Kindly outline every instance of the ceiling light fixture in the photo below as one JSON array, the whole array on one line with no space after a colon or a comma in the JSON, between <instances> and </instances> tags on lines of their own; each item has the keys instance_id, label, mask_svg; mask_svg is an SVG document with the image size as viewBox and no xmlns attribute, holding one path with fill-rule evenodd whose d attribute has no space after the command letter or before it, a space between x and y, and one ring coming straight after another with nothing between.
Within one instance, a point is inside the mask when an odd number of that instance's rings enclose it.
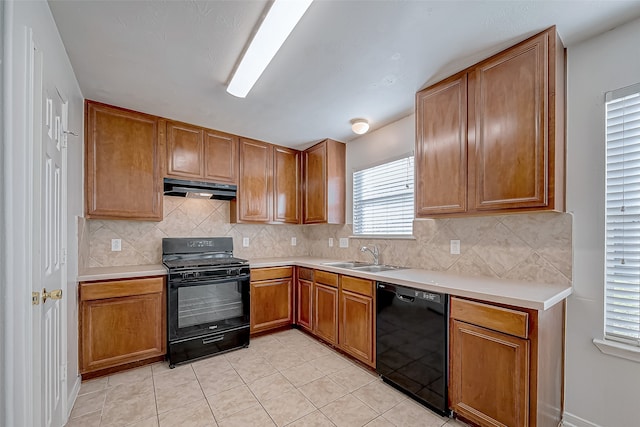
<instances>
[{"instance_id":1,"label":"ceiling light fixture","mask_svg":"<svg viewBox=\"0 0 640 427\"><path fill-rule=\"evenodd\" d=\"M232 78L227 88L227 92L237 97L244 98L249 92L311 4L313 0L275 0L270 8L236 69Z\"/></svg>"},{"instance_id":2,"label":"ceiling light fixture","mask_svg":"<svg viewBox=\"0 0 640 427\"><path fill-rule=\"evenodd\" d=\"M351 119L352 131L357 134L361 135L365 133L369 130L369 124L367 120L365 119L353 119L352 121Z\"/></svg>"}]
</instances>

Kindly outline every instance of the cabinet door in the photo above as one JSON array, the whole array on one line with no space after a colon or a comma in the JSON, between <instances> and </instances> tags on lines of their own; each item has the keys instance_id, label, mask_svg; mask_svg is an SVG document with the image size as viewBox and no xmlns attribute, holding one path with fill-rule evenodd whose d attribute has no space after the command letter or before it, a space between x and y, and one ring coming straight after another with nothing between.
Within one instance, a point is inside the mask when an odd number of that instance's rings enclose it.
<instances>
[{"instance_id":1,"label":"cabinet door","mask_svg":"<svg viewBox=\"0 0 640 427\"><path fill-rule=\"evenodd\" d=\"M529 341L524 339L475 326L456 320L451 320L451 342L450 401L452 409L466 418L481 425L522 427L528 425L529 395Z\"/></svg>"},{"instance_id":2,"label":"cabinet door","mask_svg":"<svg viewBox=\"0 0 640 427\"><path fill-rule=\"evenodd\" d=\"M107 282L91 284L87 287L81 286L80 325L80 369L83 374L164 355L166 351L166 330L164 281L161 277L135 280Z\"/></svg>"},{"instance_id":3,"label":"cabinet door","mask_svg":"<svg viewBox=\"0 0 640 427\"><path fill-rule=\"evenodd\" d=\"M549 166L548 139L549 130L547 121L548 107L548 62L549 36L546 32L525 43L508 50L477 67L470 75L469 90L474 99L473 113L470 117L469 129L475 129L475 147L470 147L469 172L475 179L474 209L487 210L514 208L545 207L548 202L548 170Z\"/></svg>"},{"instance_id":4,"label":"cabinet door","mask_svg":"<svg viewBox=\"0 0 640 427\"><path fill-rule=\"evenodd\" d=\"M337 344L338 332L338 289L317 283L314 283L314 311L314 334L332 344Z\"/></svg>"},{"instance_id":5,"label":"cabinet door","mask_svg":"<svg viewBox=\"0 0 640 427\"><path fill-rule=\"evenodd\" d=\"M273 148L270 144L246 139L240 139L240 173L237 198L235 204L232 200L232 219L241 222L269 222L272 218L271 212L272 200L272 152Z\"/></svg>"},{"instance_id":6,"label":"cabinet door","mask_svg":"<svg viewBox=\"0 0 640 427\"><path fill-rule=\"evenodd\" d=\"M417 130L415 163L416 171L415 194L415 203L416 216L428 216L434 214L466 212L467 206L467 75L463 74L447 80L433 87L418 93L416 97L416 122Z\"/></svg>"},{"instance_id":7,"label":"cabinet door","mask_svg":"<svg viewBox=\"0 0 640 427\"><path fill-rule=\"evenodd\" d=\"M302 279L297 280L296 304L297 312L296 319L296 323L301 326L310 331L313 329L312 315L313 299L312 300L313 292L313 282Z\"/></svg>"},{"instance_id":8,"label":"cabinet door","mask_svg":"<svg viewBox=\"0 0 640 427\"><path fill-rule=\"evenodd\" d=\"M304 152L304 224L327 222L327 213L326 209L327 203L327 156L326 141L312 147Z\"/></svg>"},{"instance_id":9,"label":"cabinet door","mask_svg":"<svg viewBox=\"0 0 640 427\"><path fill-rule=\"evenodd\" d=\"M273 193L274 221L288 223L296 224L300 222L300 203L299 199L300 177L300 152L296 150L276 146L274 149L274 171L273 176L274 184Z\"/></svg>"},{"instance_id":10,"label":"cabinet door","mask_svg":"<svg viewBox=\"0 0 640 427\"><path fill-rule=\"evenodd\" d=\"M373 330L373 298L342 290L340 293L340 318L339 341L340 348L363 362L371 366L375 366L374 353Z\"/></svg>"},{"instance_id":11,"label":"cabinet door","mask_svg":"<svg viewBox=\"0 0 640 427\"><path fill-rule=\"evenodd\" d=\"M208 180L224 183L236 184L238 175L238 139L236 136L210 130L204 130L204 163L205 173L204 177Z\"/></svg>"},{"instance_id":12,"label":"cabinet door","mask_svg":"<svg viewBox=\"0 0 640 427\"><path fill-rule=\"evenodd\" d=\"M250 329L251 333L275 328L291 324L293 319L292 314L292 279L290 278L251 282L250 323Z\"/></svg>"},{"instance_id":13,"label":"cabinet door","mask_svg":"<svg viewBox=\"0 0 640 427\"><path fill-rule=\"evenodd\" d=\"M203 177L204 173L203 154L204 156L203 135L203 129L198 127L176 122L167 122L167 140L168 162L167 175L181 177L198 179Z\"/></svg>"},{"instance_id":14,"label":"cabinet door","mask_svg":"<svg viewBox=\"0 0 640 427\"><path fill-rule=\"evenodd\" d=\"M160 152L161 140L164 136L164 130L160 129L158 118L156 117L90 101L85 102L85 202L87 219L109 219L162 220L162 167L163 157Z\"/></svg>"}]
</instances>

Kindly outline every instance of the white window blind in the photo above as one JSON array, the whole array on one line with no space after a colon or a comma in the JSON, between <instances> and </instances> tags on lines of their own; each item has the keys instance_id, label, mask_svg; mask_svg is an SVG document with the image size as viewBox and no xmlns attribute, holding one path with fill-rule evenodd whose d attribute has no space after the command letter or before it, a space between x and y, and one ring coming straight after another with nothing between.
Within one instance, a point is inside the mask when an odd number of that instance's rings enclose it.
<instances>
[{"instance_id":1,"label":"white window blind","mask_svg":"<svg viewBox=\"0 0 640 427\"><path fill-rule=\"evenodd\" d=\"M411 235L414 215L414 156L409 156L398 160L354 172L353 177L353 222L354 234L361 235Z\"/></svg>"},{"instance_id":2,"label":"white window blind","mask_svg":"<svg viewBox=\"0 0 640 427\"><path fill-rule=\"evenodd\" d=\"M617 91L607 93L606 101L606 292L605 337L640 346L640 84Z\"/></svg>"}]
</instances>

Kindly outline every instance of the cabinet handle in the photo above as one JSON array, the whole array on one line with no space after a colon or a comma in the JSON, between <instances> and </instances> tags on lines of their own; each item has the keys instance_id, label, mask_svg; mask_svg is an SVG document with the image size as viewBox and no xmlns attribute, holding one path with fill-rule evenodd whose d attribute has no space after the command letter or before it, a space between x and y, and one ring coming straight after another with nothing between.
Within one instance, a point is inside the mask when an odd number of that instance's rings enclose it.
<instances>
[{"instance_id":1,"label":"cabinet handle","mask_svg":"<svg viewBox=\"0 0 640 427\"><path fill-rule=\"evenodd\" d=\"M208 344L218 342L223 340L224 336L224 335L221 336L213 338L206 338L202 340L203 345L204 344Z\"/></svg>"}]
</instances>

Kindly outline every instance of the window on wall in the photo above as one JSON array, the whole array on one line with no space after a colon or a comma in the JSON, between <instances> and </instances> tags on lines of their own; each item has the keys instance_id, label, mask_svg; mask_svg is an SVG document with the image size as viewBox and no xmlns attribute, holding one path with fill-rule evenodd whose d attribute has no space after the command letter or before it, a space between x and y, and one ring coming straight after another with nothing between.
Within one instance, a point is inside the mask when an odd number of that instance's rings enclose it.
<instances>
[{"instance_id":1,"label":"window on wall","mask_svg":"<svg viewBox=\"0 0 640 427\"><path fill-rule=\"evenodd\" d=\"M414 155L408 155L403 158L365 169L355 171L353 175L353 230L355 235L394 235L403 236L412 234L412 224L414 216Z\"/></svg>"},{"instance_id":2,"label":"window on wall","mask_svg":"<svg viewBox=\"0 0 640 427\"><path fill-rule=\"evenodd\" d=\"M607 93L606 98L606 246L605 337L635 345L640 347L640 83L634 86Z\"/></svg>"}]
</instances>

